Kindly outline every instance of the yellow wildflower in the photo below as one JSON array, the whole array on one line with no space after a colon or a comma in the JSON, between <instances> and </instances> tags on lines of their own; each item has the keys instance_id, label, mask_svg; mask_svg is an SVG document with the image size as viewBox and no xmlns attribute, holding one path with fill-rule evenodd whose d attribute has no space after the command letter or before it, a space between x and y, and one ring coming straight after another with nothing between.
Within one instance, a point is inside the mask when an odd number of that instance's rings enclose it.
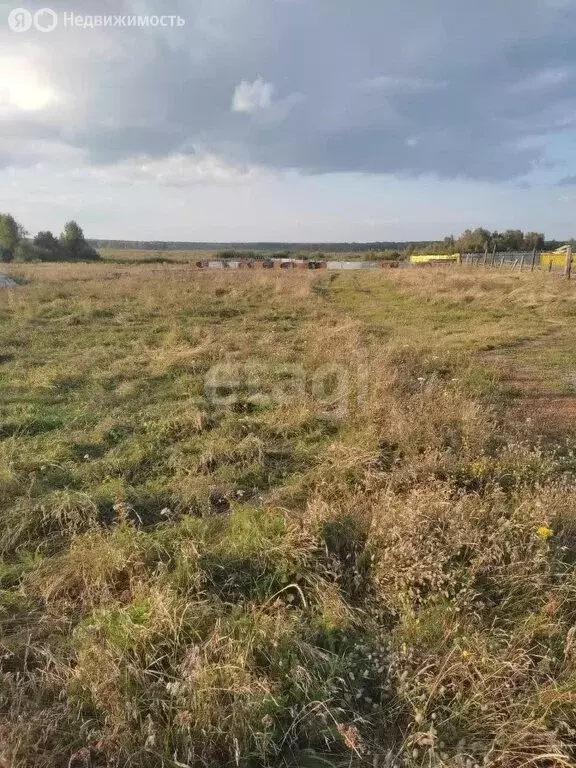
<instances>
[{"instance_id":1,"label":"yellow wildflower","mask_svg":"<svg viewBox=\"0 0 576 768\"><path fill-rule=\"evenodd\" d=\"M539 537L545 540L546 540L553 536L553 532L554 533L552 529L546 526L542 526L537 529L537 533Z\"/></svg>"},{"instance_id":2,"label":"yellow wildflower","mask_svg":"<svg viewBox=\"0 0 576 768\"><path fill-rule=\"evenodd\" d=\"M485 461L480 460L470 463L470 473L475 477L479 478L486 474L487 470L487 465Z\"/></svg>"}]
</instances>

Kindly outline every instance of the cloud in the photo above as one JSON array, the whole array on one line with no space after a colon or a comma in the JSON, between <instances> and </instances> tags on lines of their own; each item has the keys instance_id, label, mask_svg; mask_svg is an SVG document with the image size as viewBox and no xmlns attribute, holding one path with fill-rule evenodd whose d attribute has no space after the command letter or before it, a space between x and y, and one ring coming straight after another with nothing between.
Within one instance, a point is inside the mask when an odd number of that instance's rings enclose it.
<instances>
[{"instance_id":1,"label":"cloud","mask_svg":"<svg viewBox=\"0 0 576 768\"><path fill-rule=\"evenodd\" d=\"M243 80L236 86L233 97L231 108L233 112L252 114L260 110L269 110L273 105L273 97L275 89L274 85L265 81L259 76L254 82Z\"/></svg>"},{"instance_id":2,"label":"cloud","mask_svg":"<svg viewBox=\"0 0 576 768\"><path fill-rule=\"evenodd\" d=\"M516 5L490 0L475 4L452 0L360 0L357 6L331 0L304 2L269 0L174 0L169 11L186 19L179 28L58 28L49 34L0 32L2 59L18 62L0 82L0 164L54 163L60 147L79 153L94 169L118 166L125 177L129 168L156 183L179 176L194 185L204 176L197 152L230 168L298 169L302 174L353 172L499 181L520 178L545 163L547 144L576 126L576 49L573 44L576 4L567 0L523 0L521 15ZM163 8L159 0L118 0L112 14L162 14ZM89 0L78 0L73 11L81 15L95 11ZM66 0L53 0L51 6L60 13L70 12ZM17 150L2 147L18 140Z\"/></svg>"},{"instance_id":3,"label":"cloud","mask_svg":"<svg viewBox=\"0 0 576 768\"><path fill-rule=\"evenodd\" d=\"M191 186L202 184L221 184L228 185L242 184L265 176L265 172L255 167L236 167L211 154L191 155L176 153L165 158L155 159L145 156L132 157L115 164L77 168L72 174L77 178L93 178L97 180L117 184L145 183L150 182L170 187Z\"/></svg>"},{"instance_id":4,"label":"cloud","mask_svg":"<svg viewBox=\"0 0 576 768\"><path fill-rule=\"evenodd\" d=\"M231 108L232 112L249 114L263 122L279 122L287 118L291 110L299 104L305 101L305 95L298 93L293 93L282 99L273 99L276 89L273 83L269 83L259 77L253 82L244 80L235 87Z\"/></svg>"},{"instance_id":5,"label":"cloud","mask_svg":"<svg viewBox=\"0 0 576 768\"><path fill-rule=\"evenodd\" d=\"M560 179L557 183L557 186L562 187L571 187L576 186L576 175L570 175Z\"/></svg>"}]
</instances>

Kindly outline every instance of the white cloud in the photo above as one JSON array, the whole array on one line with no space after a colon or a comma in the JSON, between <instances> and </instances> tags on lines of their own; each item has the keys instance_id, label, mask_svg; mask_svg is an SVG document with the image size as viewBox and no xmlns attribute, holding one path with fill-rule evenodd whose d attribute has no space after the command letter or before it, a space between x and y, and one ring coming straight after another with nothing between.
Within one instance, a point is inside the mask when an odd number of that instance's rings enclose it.
<instances>
[{"instance_id":1,"label":"white cloud","mask_svg":"<svg viewBox=\"0 0 576 768\"><path fill-rule=\"evenodd\" d=\"M283 121L295 106L304 102L306 98L303 94L294 92L282 99L274 99L276 88L274 84L266 81L259 76L254 82L244 80L236 86L232 100L231 111L238 113L249 114L262 122L275 123Z\"/></svg>"},{"instance_id":2,"label":"white cloud","mask_svg":"<svg viewBox=\"0 0 576 768\"><path fill-rule=\"evenodd\" d=\"M259 76L255 81L251 82L243 79L236 87L233 97L231 108L233 112L253 114L261 110L269 110L273 105L273 98L275 90L274 84L265 81Z\"/></svg>"},{"instance_id":3,"label":"white cloud","mask_svg":"<svg viewBox=\"0 0 576 768\"><path fill-rule=\"evenodd\" d=\"M237 166L228 164L214 154L191 155L176 153L165 158L157 159L144 156L133 157L116 164L77 169L74 173L75 177L87 175L98 180L116 183L127 183L150 182L166 186L190 186L202 184L214 184L231 185L242 184L264 176L265 172L256 166Z\"/></svg>"}]
</instances>

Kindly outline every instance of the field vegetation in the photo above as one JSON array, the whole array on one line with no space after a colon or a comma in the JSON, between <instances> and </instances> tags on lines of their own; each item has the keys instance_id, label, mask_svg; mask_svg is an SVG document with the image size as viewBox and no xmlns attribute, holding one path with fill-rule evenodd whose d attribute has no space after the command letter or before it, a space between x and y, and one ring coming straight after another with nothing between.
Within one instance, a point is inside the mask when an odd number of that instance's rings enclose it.
<instances>
[{"instance_id":1,"label":"field vegetation","mask_svg":"<svg viewBox=\"0 0 576 768\"><path fill-rule=\"evenodd\" d=\"M51 262L68 261L75 262L98 261L100 257L96 250L90 246L85 239L81 227L74 221L67 222L59 238L55 237L51 231L40 231L33 239L29 239L27 230L9 214L0 214L0 262Z\"/></svg>"},{"instance_id":2,"label":"field vegetation","mask_svg":"<svg viewBox=\"0 0 576 768\"><path fill-rule=\"evenodd\" d=\"M415 768L568 768L576 763L576 512L574 286L553 276L452 268L365 273L201 272L182 264L120 264L103 262L91 264L7 264L4 269L20 286L0 292L0 762L12 768L158 767Z\"/></svg>"},{"instance_id":3,"label":"field vegetation","mask_svg":"<svg viewBox=\"0 0 576 768\"><path fill-rule=\"evenodd\" d=\"M201 260L213 258L216 252L211 251L174 251L162 249L156 250L128 249L99 248L98 252L105 261L119 264L126 263L140 262L144 264L160 264L164 263L181 264L188 264Z\"/></svg>"}]
</instances>

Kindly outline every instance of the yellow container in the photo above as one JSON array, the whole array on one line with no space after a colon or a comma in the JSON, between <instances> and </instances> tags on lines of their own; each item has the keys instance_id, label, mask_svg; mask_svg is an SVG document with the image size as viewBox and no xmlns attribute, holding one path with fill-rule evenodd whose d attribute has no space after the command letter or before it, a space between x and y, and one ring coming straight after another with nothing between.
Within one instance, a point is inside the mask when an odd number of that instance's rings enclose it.
<instances>
[{"instance_id":1,"label":"yellow container","mask_svg":"<svg viewBox=\"0 0 576 768\"><path fill-rule=\"evenodd\" d=\"M548 268L551 261L553 267L558 267L563 268L566 263L566 253L546 252L540 253L540 266L543 268ZM572 264L574 264L574 254L572 254Z\"/></svg>"},{"instance_id":2,"label":"yellow container","mask_svg":"<svg viewBox=\"0 0 576 768\"><path fill-rule=\"evenodd\" d=\"M433 261L447 261L460 263L461 259L461 254L414 254L410 256L410 263L417 264L427 263Z\"/></svg>"}]
</instances>

